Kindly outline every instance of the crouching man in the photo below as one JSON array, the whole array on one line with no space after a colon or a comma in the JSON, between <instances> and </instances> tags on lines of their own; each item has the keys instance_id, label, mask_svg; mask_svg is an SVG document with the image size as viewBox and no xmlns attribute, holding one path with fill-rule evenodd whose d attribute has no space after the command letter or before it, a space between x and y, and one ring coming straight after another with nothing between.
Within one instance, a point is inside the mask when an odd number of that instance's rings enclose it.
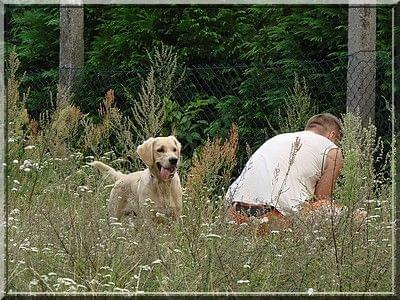
<instances>
[{"instance_id":1,"label":"crouching man","mask_svg":"<svg viewBox=\"0 0 400 300\"><path fill-rule=\"evenodd\" d=\"M262 218L267 221L274 219L279 220L287 225L289 221L286 217L304 209L311 210L317 207L335 204L331 200L331 195L341 169L343 161L342 153L336 144L340 141L342 134L342 128L340 120L336 117L327 113L323 113L311 117L307 123L304 131L280 134L266 141L250 158L240 175L229 188L225 197L229 204L228 215L238 224L248 222L250 217Z\"/></svg>"}]
</instances>

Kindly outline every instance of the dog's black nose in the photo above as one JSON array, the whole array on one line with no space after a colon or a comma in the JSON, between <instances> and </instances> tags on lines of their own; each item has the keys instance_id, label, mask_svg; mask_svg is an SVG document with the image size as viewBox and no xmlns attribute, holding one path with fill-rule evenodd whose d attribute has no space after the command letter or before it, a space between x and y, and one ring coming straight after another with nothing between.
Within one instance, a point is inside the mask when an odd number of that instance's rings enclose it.
<instances>
[{"instance_id":1,"label":"dog's black nose","mask_svg":"<svg viewBox=\"0 0 400 300\"><path fill-rule=\"evenodd\" d=\"M169 162L173 165L176 165L178 161L178 159L174 157L169 158Z\"/></svg>"}]
</instances>

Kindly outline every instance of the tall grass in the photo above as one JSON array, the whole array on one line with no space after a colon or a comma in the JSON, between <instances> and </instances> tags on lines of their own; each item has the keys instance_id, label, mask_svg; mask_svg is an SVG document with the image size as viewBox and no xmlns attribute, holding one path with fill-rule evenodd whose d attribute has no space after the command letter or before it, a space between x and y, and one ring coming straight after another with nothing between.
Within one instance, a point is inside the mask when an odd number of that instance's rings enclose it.
<instances>
[{"instance_id":1,"label":"tall grass","mask_svg":"<svg viewBox=\"0 0 400 300\"><path fill-rule=\"evenodd\" d=\"M19 64L16 57L10 57L7 93L9 107L8 166L8 217L7 290L15 292L161 292L335 292L339 291L378 292L391 292L391 184L386 173L386 168L376 169L387 157L381 152L373 125L363 130L358 125L357 116L346 115L344 119L344 138L342 147L345 155L343 175L335 192L335 200L347 206L348 210L333 224L327 215L312 220L296 217L296 226L280 231L274 230L261 239L257 234L259 223L256 219L247 225L235 226L226 216L226 208L222 198L229 184L236 157L239 135L234 125L227 140L216 139L207 141L193 159L186 172L182 172L184 191L182 216L176 224L166 225L126 219L121 222L110 222L106 218L106 207L111 187L85 163L93 158L82 155L82 144L77 145L75 135L79 133L83 142L99 151L97 139L106 138L102 128L97 128L84 119L78 108L68 105L43 118L39 130L32 130L33 124L24 110L24 101L29 95L22 96L15 73ZM359 230L352 222L351 214L355 208L367 210L368 215L366 225ZM110 113L112 94L107 94L104 114ZM110 152L103 154L103 159L112 163L116 156Z\"/></svg>"}]
</instances>

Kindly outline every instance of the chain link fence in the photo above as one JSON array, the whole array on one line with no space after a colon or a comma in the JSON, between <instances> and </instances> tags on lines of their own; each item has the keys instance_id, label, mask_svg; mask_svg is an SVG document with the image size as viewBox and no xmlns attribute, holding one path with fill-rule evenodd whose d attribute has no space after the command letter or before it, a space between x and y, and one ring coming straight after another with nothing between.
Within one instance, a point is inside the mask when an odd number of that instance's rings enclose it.
<instances>
[{"instance_id":1,"label":"chain link fence","mask_svg":"<svg viewBox=\"0 0 400 300\"><path fill-rule=\"evenodd\" d=\"M178 136L192 151L208 137L227 135L232 122L238 124L241 140L256 148L283 126L288 109L294 108L289 100L296 93L295 88L297 80L304 101L310 101L310 107L314 113L326 111L339 116L346 112L346 107L351 110L359 109L361 116L373 116L380 135L390 135L390 112L387 105L391 97L391 58L389 53L381 52L374 52L368 56L357 54L316 61L288 60L263 64L207 65L183 67L177 70L178 74L184 72L183 81L177 86L173 86L174 90L172 98L166 108L166 130L175 129ZM141 90L142 83L140 78L145 78L150 69L137 67L132 69L98 70L80 70L74 94L74 102L86 113L96 114L107 90L114 89L116 104L124 113L128 114L133 103L127 99L126 90L135 97ZM43 102L44 107L48 106L49 93L55 95L58 75L49 73L41 77L27 76L23 84L31 86L31 94L30 101L38 103Z\"/></svg>"}]
</instances>

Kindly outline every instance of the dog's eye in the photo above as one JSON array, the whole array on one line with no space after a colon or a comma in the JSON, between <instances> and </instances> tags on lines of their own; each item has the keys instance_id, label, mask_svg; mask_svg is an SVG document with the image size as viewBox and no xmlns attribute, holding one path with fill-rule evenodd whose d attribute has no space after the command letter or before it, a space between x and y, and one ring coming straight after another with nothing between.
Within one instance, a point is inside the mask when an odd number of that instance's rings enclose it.
<instances>
[{"instance_id":1,"label":"dog's eye","mask_svg":"<svg viewBox=\"0 0 400 300\"><path fill-rule=\"evenodd\" d=\"M178 150L175 148L173 148L173 152L176 152Z\"/></svg>"},{"instance_id":2,"label":"dog's eye","mask_svg":"<svg viewBox=\"0 0 400 300\"><path fill-rule=\"evenodd\" d=\"M162 148L160 148L155 151L159 152L164 152L164 149Z\"/></svg>"}]
</instances>

